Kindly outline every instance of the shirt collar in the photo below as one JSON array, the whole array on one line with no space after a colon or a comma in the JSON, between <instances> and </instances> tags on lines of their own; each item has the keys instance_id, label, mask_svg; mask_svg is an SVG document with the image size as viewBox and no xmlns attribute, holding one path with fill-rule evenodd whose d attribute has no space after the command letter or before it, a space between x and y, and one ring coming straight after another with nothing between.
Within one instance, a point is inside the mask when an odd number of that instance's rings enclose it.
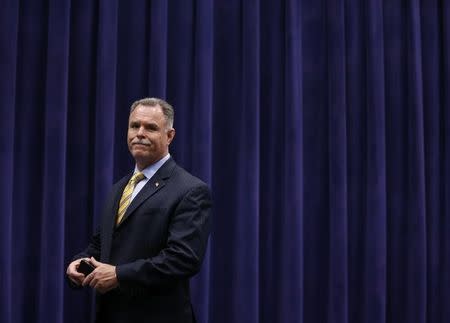
<instances>
[{"instance_id":1,"label":"shirt collar","mask_svg":"<svg viewBox=\"0 0 450 323\"><path fill-rule=\"evenodd\" d=\"M158 170L170 157L171 156L169 152L165 157L161 158L160 160L153 164L140 171L145 175L146 179L150 179ZM139 171L136 165L133 174L139 172Z\"/></svg>"}]
</instances>

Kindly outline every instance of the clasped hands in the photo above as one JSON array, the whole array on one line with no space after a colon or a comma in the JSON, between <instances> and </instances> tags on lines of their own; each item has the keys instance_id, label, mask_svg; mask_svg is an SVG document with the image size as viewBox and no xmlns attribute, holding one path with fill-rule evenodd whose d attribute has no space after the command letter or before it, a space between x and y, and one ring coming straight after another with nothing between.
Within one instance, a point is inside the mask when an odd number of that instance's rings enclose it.
<instances>
[{"instance_id":1,"label":"clasped hands","mask_svg":"<svg viewBox=\"0 0 450 323\"><path fill-rule=\"evenodd\" d=\"M97 291L101 293L105 293L115 288L119 285L116 274L116 267L108 264L99 262L95 258L91 257L92 258L83 258L89 261L95 268L93 272L86 276L83 274L77 271L79 264L82 259L78 259L72 262L68 267L66 273L71 281L78 285L89 286L93 288Z\"/></svg>"}]
</instances>

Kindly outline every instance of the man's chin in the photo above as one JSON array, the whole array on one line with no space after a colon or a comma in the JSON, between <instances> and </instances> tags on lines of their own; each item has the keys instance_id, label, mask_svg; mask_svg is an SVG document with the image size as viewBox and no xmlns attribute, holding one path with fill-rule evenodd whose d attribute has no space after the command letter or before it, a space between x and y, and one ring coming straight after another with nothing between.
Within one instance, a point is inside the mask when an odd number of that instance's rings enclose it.
<instances>
[{"instance_id":1,"label":"man's chin","mask_svg":"<svg viewBox=\"0 0 450 323\"><path fill-rule=\"evenodd\" d=\"M149 156L148 152L146 152L142 150L133 150L132 152L132 156L137 160L144 160L151 159L151 156Z\"/></svg>"},{"instance_id":2,"label":"man's chin","mask_svg":"<svg viewBox=\"0 0 450 323\"><path fill-rule=\"evenodd\" d=\"M144 153L139 151L133 151L132 155L138 165L143 165L148 166L154 162L154 160L153 156L148 155L148 153Z\"/></svg>"}]
</instances>

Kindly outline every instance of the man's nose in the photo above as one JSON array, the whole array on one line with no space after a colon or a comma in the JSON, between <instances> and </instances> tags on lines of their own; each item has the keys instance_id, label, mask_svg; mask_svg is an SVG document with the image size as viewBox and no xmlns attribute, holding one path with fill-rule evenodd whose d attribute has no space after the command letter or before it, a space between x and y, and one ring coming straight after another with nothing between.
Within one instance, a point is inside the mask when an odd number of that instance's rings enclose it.
<instances>
[{"instance_id":1,"label":"man's nose","mask_svg":"<svg viewBox=\"0 0 450 323\"><path fill-rule=\"evenodd\" d=\"M146 129L142 126L140 127L139 128L137 134L139 136L144 136L145 130Z\"/></svg>"}]
</instances>

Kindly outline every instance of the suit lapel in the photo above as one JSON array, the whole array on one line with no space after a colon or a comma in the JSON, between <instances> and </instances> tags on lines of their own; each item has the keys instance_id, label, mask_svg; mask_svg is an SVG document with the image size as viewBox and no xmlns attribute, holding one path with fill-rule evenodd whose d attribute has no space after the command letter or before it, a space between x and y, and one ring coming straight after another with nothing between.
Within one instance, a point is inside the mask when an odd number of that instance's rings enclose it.
<instances>
[{"instance_id":1,"label":"suit lapel","mask_svg":"<svg viewBox=\"0 0 450 323\"><path fill-rule=\"evenodd\" d=\"M112 211L112 216L109 217L109 223L107 224L107 228L112 230L111 231L111 232L114 230L116 223L117 214L121 197L122 197L123 191L133 174L134 173L130 173L129 175L122 179L118 185L117 184L118 189L114 195L114 198L112 206L113 206Z\"/></svg>"},{"instance_id":2,"label":"suit lapel","mask_svg":"<svg viewBox=\"0 0 450 323\"><path fill-rule=\"evenodd\" d=\"M132 175L133 174L129 174L116 183L111 194L111 199L106 209L107 215L103 218L102 233L102 253L101 260L107 262L109 261L111 241L113 232L114 231L117 212L120 198L125 187Z\"/></svg>"},{"instance_id":3,"label":"suit lapel","mask_svg":"<svg viewBox=\"0 0 450 323\"><path fill-rule=\"evenodd\" d=\"M121 222L117 227L121 227L126 221L141 204L165 186L167 180L170 176L176 164L172 158L169 158L152 177L148 181L142 189L136 196L132 201L125 213L123 218ZM117 200L116 210L117 214L118 201Z\"/></svg>"}]
</instances>

